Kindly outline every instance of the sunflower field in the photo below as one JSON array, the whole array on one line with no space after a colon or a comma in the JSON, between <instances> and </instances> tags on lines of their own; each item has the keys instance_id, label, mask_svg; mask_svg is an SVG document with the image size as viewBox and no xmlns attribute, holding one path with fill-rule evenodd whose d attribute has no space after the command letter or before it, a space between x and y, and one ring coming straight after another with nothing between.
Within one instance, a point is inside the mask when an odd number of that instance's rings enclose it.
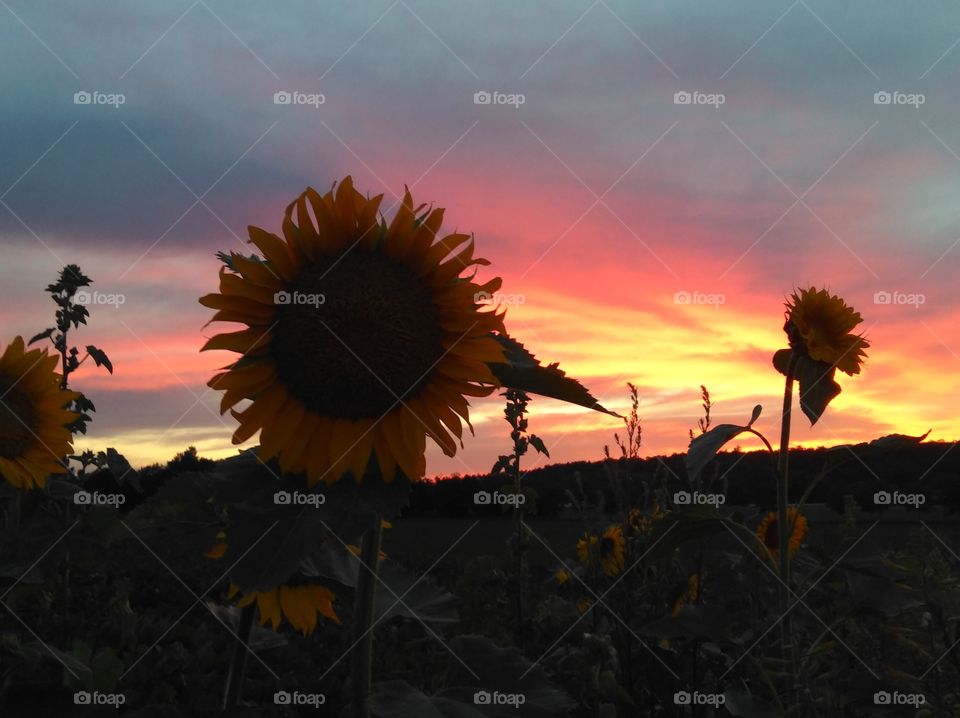
<instances>
[{"instance_id":1,"label":"sunflower field","mask_svg":"<svg viewBox=\"0 0 960 718\"><path fill-rule=\"evenodd\" d=\"M738 423L718 423L711 394L702 387L703 413L683 456L642 458L638 388L628 385L633 411L619 417L554 363L543 363L512 335L506 314L483 300L502 287L468 233L443 233L444 209L416 203L409 190L391 218L347 176L323 194L309 187L284 209L278 233L249 226L250 254L222 253L217 290L198 298L213 322L231 325L201 346L226 362L207 384L235 423L233 444L258 443L218 462L189 449L165 465L136 469L115 449L74 453L74 441L96 414L94 403L70 383L73 372L87 360L111 374L114 366L103 348L71 344L92 317L77 295L93 281L72 264L46 289L56 306L55 325L30 338L2 336L0 362L0 716L336 716L346 718L432 718L696 716L960 716L960 559L940 537L960 534L942 509L958 496L953 483L882 482L885 469L924 450L926 436L892 435L807 456L791 449L791 425L819 422L841 390L851 392L869 364L861 314L833 292L812 286L786 290L782 347L769 347L770 369L784 380L779 437L765 437L757 428L761 405ZM552 487L541 487L526 469L534 453L549 457L549 444L536 432L536 398L546 396L609 418L615 449L594 465L560 467ZM471 406L492 401L503 403L503 455L491 456L489 475L434 481L425 476L428 442L452 457L472 438ZM822 495L869 461L879 484L835 492L829 509ZM755 496L733 486L748 464L763 477ZM747 436L763 444L760 453L729 450ZM436 497L457 491L458 512L446 511Z\"/></svg>"}]
</instances>

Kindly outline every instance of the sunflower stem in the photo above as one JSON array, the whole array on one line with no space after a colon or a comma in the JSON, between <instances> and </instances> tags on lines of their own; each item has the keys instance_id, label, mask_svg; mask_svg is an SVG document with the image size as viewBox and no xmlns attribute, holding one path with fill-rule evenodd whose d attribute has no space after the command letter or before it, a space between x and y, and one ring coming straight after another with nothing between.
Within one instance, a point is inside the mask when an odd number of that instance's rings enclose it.
<instances>
[{"instance_id":1,"label":"sunflower stem","mask_svg":"<svg viewBox=\"0 0 960 718\"><path fill-rule=\"evenodd\" d=\"M790 656L793 673L788 691L792 704L793 685L796 680L796 663L792 643L792 621L788 611L788 605L790 589L790 527L788 523L789 451L793 387L799 356L792 352L786 376L781 427L780 448L777 467L777 533L779 571L781 580L779 588L781 620L781 651Z\"/></svg>"},{"instance_id":2,"label":"sunflower stem","mask_svg":"<svg viewBox=\"0 0 960 718\"><path fill-rule=\"evenodd\" d=\"M238 632L226 685L224 701L224 710L228 710L236 707L240 701L242 684L244 677L248 652L248 644L251 633L256 608L255 603L250 603L241 610L238 628Z\"/></svg>"},{"instance_id":3,"label":"sunflower stem","mask_svg":"<svg viewBox=\"0 0 960 718\"><path fill-rule=\"evenodd\" d=\"M364 534L361 546L360 559L366 569L360 572L354 606L355 638L354 649L351 656L350 681L352 718L370 718L370 690L372 679L373 633L373 620L375 605L375 593L382 536L382 522L380 517L376 516L372 527Z\"/></svg>"}]
</instances>

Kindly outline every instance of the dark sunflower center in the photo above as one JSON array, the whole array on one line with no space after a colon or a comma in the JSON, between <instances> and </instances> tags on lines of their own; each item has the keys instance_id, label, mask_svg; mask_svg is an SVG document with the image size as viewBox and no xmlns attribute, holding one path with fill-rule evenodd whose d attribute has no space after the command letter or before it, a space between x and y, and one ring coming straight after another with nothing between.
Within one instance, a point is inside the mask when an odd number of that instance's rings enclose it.
<instances>
[{"instance_id":1,"label":"dark sunflower center","mask_svg":"<svg viewBox=\"0 0 960 718\"><path fill-rule=\"evenodd\" d=\"M38 415L28 395L16 387L10 378L0 375L0 458L13 459L24 454L32 443L39 426Z\"/></svg>"},{"instance_id":2,"label":"dark sunflower center","mask_svg":"<svg viewBox=\"0 0 960 718\"><path fill-rule=\"evenodd\" d=\"M280 381L310 410L334 418L380 418L400 400L417 395L443 352L438 313L430 291L410 269L381 254L357 250L305 267L297 280L287 289L286 302L278 307L277 323L272 332L271 351Z\"/></svg>"}]
</instances>

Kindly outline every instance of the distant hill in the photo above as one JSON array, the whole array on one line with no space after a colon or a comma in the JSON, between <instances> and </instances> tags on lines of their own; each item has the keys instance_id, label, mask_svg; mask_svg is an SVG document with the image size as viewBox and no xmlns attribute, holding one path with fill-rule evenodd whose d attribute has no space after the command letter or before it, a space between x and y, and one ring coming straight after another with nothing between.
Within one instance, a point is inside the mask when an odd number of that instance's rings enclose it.
<instances>
[{"instance_id":1,"label":"distant hill","mask_svg":"<svg viewBox=\"0 0 960 718\"><path fill-rule=\"evenodd\" d=\"M862 509L874 509L874 493L881 491L923 494L927 506L941 506L950 511L960 510L960 455L955 442L929 442L907 447L886 448L864 444L846 447L791 450L789 498L795 502L818 475L825 472L806 501L823 503L842 513L845 495L852 495ZM580 493L579 485L593 504L598 502L612 510L619 491L633 507L650 505L647 498L657 491L672 498L675 491L692 490L687 478L683 453L671 456L555 464L532 470L521 479L524 486L535 491L539 516L562 515L571 500L567 492ZM702 479L704 486L712 484L710 491L724 494L728 505L756 504L765 509L775 505L776 487L770 456L765 452L722 452L704 472ZM474 505L473 496L476 491L493 491L510 483L504 477L472 476L440 477L414 485L410 505L405 515L464 515L501 510L497 507Z\"/></svg>"},{"instance_id":2,"label":"distant hill","mask_svg":"<svg viewBox=\"0 0 960 718\"><path fill-rule=\"evenodd\" d=\"M881 447L868 444L833 448L791 450L790 499L795 502L820 473L826 472L807 499L812 503L823 503L842 514L845 495L851 495L863 510L874 510L874 494L879 491L923 494L926 506L941 506L949 512L960 511L960 451L956 451L957 442L929 442L910 446ZM572 462L536 468L522 478L540 517L571 515L572 497L584 496L601 511L614 512L619 504L648 508L657 494L672 500L674 492L695 490L688 481L683 454L647 458ZM776 490L771 458L766 452L723 452L703 471L701 490L724 494L727 506L756 504L761 510L774 507ZM414 484L405 516L464 516L500 513L504 507L474 503L476 492L508 491L511 483L505 478L479 475L461 476L440 476ZM146 467L138 472L137 487L124 480L119 486L110 468L102 468L87 478L88 490L119 491L127 495L126 511L143 502L170 478L184 471L206 471L215 468L216 462L199 457L192 446L165 465Z\"/></svg>"}]
</instances>

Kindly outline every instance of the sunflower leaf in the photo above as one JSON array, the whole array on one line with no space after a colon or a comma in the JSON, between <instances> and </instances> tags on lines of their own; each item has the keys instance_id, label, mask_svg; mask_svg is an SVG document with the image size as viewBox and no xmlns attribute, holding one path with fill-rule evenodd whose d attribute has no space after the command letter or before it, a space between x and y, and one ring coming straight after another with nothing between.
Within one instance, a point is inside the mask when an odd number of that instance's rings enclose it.
<instances>
[{"instance_id":1,"label":"sunflower leaf","mask_svg":"<svg viewBox=\"0 0 960 718\"><path fill-rule=\"evenodd\" d=\"M834 380L836 369L832 365L800 356L797 361L795 374L799 385L799 398L801 409L813 426L818 421L831 401L841 393L841 388Z\"/></svg>"},{"instance_id":2,"label":"sunflower leaf","mask_svg":"<svg viewBox=\"0 0 960 718\"><path fill-rule=\"evenodd\" d=\"M757 539L756 535L742 524L724 517L717 509L710 505L686 505L672 510L655 523L650 539L651 547L643 557L643 565L651 565L671 556L674 550L687 542L706 538L715 534L728 531L739 534L746 545L754 544Z\"/></svg>"},{"instance_id":3,"label":"sunflower leaf","mask_svg":"<svg viewBox=\"0 0 960 718\"><path fill-rule=\"evenodd\" d=\"M539 453L548 457L549 459L549 452L542 439L538 436L530 434L529 439L530 445L532 445Z\"/></svg>"},{"instance_id":4,"label":"sunflower leaf","mask_svg":"<svg viewBox=\"0 0 960 718\"><path fill-rule=\"evenodd\" d=\"M85 348L87 352L97 365L105 367L109 373L113 374L113 366L111 362L104 351L93 345L89 345Z\"/></svg>"},{"instance_id":5,"label":"sunflower leaf","mask_svg":"<svg viewBox=\"0 0 960 718\"><path fill-rule=\"evenodd\" d=\"M451 662L447 674L447 686L433 698L435 706L440 698L466 706L489 718L518 715L548 718L562 714L575 707L575 703L565 691L551 680L540 666L533 664L515 648L500 648L488 638L476 635L456 636L449 644L452 653L461 658L462 662ZM477 703L474 698L477 693L490 691L494 688L502 694L523 695L523 705ZM474 715L471 713L449 713L445 715Z\"/></svg>"},{"instance_id":6,"label":"sunflower leaf","mask_svg":"<svg viewBox=\"0 0 960 718\"><path fill-rule=\"evenodd\" d=\"M34 343L43 339L51 337L56 328L49 328L44 331L32 337L28 343L28 346L34 344Z\"/></svg>"},{"instance_id":7,"label":"sunflower leaf","mask_svg":"<svg viewBox=\"0 0 960 718\"><path fill-rule=\"evenodd\" d=\"M493 337L500 343L505 352L506 362L488 363L489 368L503 386L560 400L621 418L620 415L603 407L580 382L570 377L554 363L545 366L528 350L519 342L506 335L497 334Z\"/></svg>"},{"instance_id":8,"label":"sunflower leaf","mask_svg":"<svg viewBox=\"0 0 960 718\"><path fill-rule=\"evenodd\" d=\"M724 445L742 433L750 431L753 423L759 417L761 406L757 404L750 422L745 426L726 424L718 425L693 439L690 444L686 456L686 465L689 478L694 481L700 473L715 456Z\"/></svg>"},{"instance_id":9,"label":"sunflower leaf","mask_svg":"<svg viewBox=\"0 0 960 718\"><path fill-rule=\"evenodd\" d=\"M215 500L232 506L225 531L227 535L226 565L236 564L231 571L231 580L243 590L266 590L277 586L298 571L303 560L314 555L321 542L332 533L335 543L356 541L375 519L394 519L408 500L410 481L400 473L388 484L370 470L360 485L347 478L326 487L322 485L307 490L305 477L282 475L274 462L264 465L252 451L220 462L216 473L225 479L226 493L215 496ZM230 492L228 486L236 481L246 481L259 479L259 486L252 491ZM310 503L297 504L291 500L294 493L313 495Z\"/></svg>"}]
</instances>

